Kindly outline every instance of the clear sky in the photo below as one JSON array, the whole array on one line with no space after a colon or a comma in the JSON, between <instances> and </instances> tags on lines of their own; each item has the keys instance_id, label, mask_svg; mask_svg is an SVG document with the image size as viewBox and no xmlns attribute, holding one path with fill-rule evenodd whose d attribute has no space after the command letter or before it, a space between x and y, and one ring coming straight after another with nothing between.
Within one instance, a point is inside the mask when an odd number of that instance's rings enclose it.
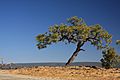
<instances>
[{"instance_id":1,"label":"clear sky","mask_svg":"<svg viewBox=\"0 0 120 80\"><path fill-rule=\"evenodd\" d=\"M97 24L99 24L103 26L108 32L112 34L114 39L113 40L112 46L116 48L118 52L120 52L119 47L115 45L114 41L117 39L120 39L120 0L0 0L0 57L3 58L6 63L11 62L15 62L19 63L24 62L66 62L75 50L76 46L71 44L72 45L64 45L64 43L60 43L52 45L45 49L39 50L38 49L37 50L35 37L39 34L48 31L49 26L56 24L60 24L66 22L66 19L70 17L75 16L81 17L85 20L88 25ZM91 61L95 62L100 60L101 56L101 55L100 51L97 51L96 48L88 44L87 44L82 47L87 50L84 52L80 52L75 61L80 62L87 61Z\"/></svg>"}]
</instances>

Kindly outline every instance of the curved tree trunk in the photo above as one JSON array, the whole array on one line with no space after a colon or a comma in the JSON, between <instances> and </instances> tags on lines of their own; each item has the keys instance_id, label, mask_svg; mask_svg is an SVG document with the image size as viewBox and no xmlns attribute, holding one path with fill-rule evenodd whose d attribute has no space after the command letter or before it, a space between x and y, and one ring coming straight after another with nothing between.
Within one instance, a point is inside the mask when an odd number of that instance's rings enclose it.
<instances>
[{"instance_id":1,"label":"curved tree trunk","mask_svg":"<svg viewBox=\"0 0 120 80\"><path fill-rule=\"evenodd\" d=\"M79 49L85 44L83 42L82 45L80 41L77 45L77 47L75 51L72 55L68 61L65 65L68 66L69 64L73 62L73 61L80 51L81 50L85 51L83 49Z\"/></svg>"},{"instance_id":2,"label":"curved tree trunk","mask_svg":"<svg viewBox=\"0 0 120 80\"><path fill-rule=\"evenodd\" d=\"M72 63L75 58L78 54L80 50L76 50L73 54L65 65L67 66L71 63Z\"/></svg>"}]
</instances>

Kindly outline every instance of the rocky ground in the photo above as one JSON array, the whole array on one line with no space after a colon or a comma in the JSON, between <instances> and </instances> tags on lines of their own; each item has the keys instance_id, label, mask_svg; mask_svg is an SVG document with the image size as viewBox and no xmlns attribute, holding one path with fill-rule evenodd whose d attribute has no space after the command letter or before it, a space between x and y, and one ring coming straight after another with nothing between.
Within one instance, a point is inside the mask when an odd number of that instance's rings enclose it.
<instances>
[{"instance_id":1,"label":"rocky ground","mask_svg":"<svg viewBox=\"0 0 120 80\"><path fill-rule=\"evenodd\" d=\"M82 66L82 67L77 66L63 67L53 67L45 66L41 66L39 67L25 68L9 70L1 70L2 73L13 74L28 75L37 77L48 78L60 79L64 80L62 79L67 80L120 80L120 68L104 69L105 68L91 67L86 67Z\"/></svg>"}]
</instances>

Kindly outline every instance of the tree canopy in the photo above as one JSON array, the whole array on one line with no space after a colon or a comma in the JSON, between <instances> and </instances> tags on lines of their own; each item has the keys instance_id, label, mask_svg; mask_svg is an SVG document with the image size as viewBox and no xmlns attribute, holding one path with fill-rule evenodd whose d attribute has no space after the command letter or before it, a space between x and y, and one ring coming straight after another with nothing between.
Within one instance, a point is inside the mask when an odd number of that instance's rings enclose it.
<instances>
[{"instance_id":1,"label":"tree canopy","mask_svg":"<svg viewBox=\"0 0 120 80\"><path fill-rule=\"evenodd\" d=\"M71 63L77 55L80 50L84 51L85 50L81 48L86 42L90 42L90 44L96 46L98 50L99 49L100 49L104 48L109 45L112 41L111 38L112 40L112 35L111 35L98 24L92 25L90 25L90 26L86 24L82 18L79 18L75 16L73 17L72 17L68 19L66 24L54 25L49 27L49 31L44 33L45 34L39 34L36 38L37 42L38 42L37 46L39 49L46 48L47 46L61 41L62 42L68 43L72 43L77 45L77 47L75 51L71 57L66 64L67 65Z\"/></svg>"},{"instance_id":2,"label":"tree canopy","mask_svg":"<svg viewBox=\"0 0 120 80\"><path fill-rule=\"evenodd\" d=\"M120 40L116 40L116 44L119 45L120 45Z\"/></svg>"}]
</instances>

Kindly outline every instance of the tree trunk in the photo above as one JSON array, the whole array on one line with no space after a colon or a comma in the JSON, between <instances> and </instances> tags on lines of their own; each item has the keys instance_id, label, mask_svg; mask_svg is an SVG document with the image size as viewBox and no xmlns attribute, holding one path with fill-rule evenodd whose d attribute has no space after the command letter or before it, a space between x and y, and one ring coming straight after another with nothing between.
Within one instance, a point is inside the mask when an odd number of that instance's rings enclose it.
<instances>
[{"instance_id":1,"label":"tree trunk","mask_svg":"<svg viewBox=\"0 0 120 80\"><path fill-rule=\"evenodd\" d=\"M77 47L75 51L72 55L68 61L65 65L67 66L71 63L72 63L75 58L78 54L80 50L82 50L85 51L82 49L80 49L82 45L83 46L84 43L80 44L82 43L80 41L77 45Z\"/></svg>"},{"instance_id":2,"label":"tree trunk","mask_svg":"<svg viewBox=\"0 0 120 80\"><path fill-rule=\"evenodd\" d=\"M76 50L73 54L65 65L68 66L72 61L73 63L73 61L78 54L80 50Z\"/></svg>"}]
</instances>

